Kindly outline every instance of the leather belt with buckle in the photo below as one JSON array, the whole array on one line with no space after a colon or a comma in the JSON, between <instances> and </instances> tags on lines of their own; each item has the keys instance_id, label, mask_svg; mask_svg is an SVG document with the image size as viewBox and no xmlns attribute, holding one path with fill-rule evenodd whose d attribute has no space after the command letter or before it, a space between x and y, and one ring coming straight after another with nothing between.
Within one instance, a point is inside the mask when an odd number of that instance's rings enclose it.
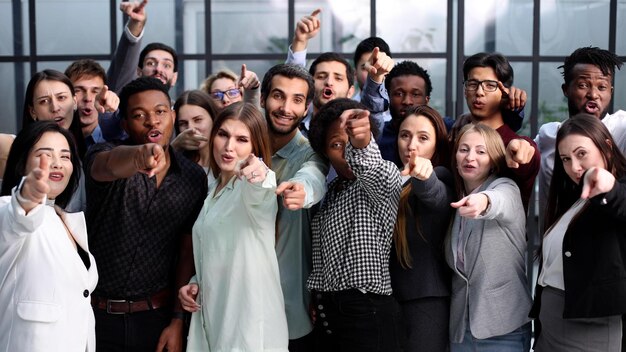
<instances>
[{"instance_id":1,"label":"leather belt with buckle","mask_svg":"<svg viewBox=\"0 0 626 352\"><path fill-rule=\"evenodd\" d=\"M91 299L92 307L105 311L110 314L124 314L140 312L171 306L172 302L171 297L172 297L171 290L166 289L146 298L140 298L131 300L123 299L110 299L103 297L99 297L92 294Z\"/></svg>"}]
</instances>

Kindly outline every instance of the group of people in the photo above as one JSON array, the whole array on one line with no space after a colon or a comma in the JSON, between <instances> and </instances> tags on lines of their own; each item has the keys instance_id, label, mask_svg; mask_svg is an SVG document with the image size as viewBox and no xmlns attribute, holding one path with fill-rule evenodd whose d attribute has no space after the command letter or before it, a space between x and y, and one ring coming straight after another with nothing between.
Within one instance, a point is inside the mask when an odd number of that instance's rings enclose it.
<instances>
[{"instance_id":1,"label":"group of people","mask_svg":"<svg viewBox=\"0 0 626 352\"><path fill-rule=\"evenodd\" d=\"M615 71L623 64L612 52L594 47L577 48L561 66L569 116L563 123L544 124L534 140L517 134L523 119L527 93L513 85L514 71L504 55L480 52L465 59L462 70L468 113L451 120L429 106L432 84L427 70L412 61L394 62L388 45L378 36L363 40L356 49L353 66L338 53L323 53L306 70L306 45L321 29L318 10L298 21L286 63L272 66L261 79L243 64L239 76L225 69L208 77L199 89L187 91L173 101L168 93L177 80L178 62L176 51L161 42L141 46L147 2L124 2L119 6L129 19L108 72L93 60L77 60L64 71L44 70L33 75L26 89L22 128L16 135L0 134L1 185L0 196L0 350L14 351L529 351L534 318L535 351L622 351L622 315L626 313L626 237L622 230L626 224L626 112L609 113ZM543 233L534 298L528 281L526 217L537 174Z\"/></svg>"}]
</instances>

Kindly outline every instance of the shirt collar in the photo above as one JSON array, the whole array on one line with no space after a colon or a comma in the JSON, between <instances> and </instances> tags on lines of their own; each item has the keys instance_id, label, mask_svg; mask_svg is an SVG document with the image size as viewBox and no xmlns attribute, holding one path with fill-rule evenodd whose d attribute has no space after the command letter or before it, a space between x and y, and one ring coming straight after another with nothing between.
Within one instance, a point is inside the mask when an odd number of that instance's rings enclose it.
<instances>
[{"instance_id":1,"label":"shirt collar","mask_svg":"<svg viewBox=\"0 0 626 352\"><path fill-rule=\"evenodd\" d=\"M274 154L284 159L289 159L293 154L298 152L298 147L302 141L306 139L298 129L296 129L296 134L288 143Z\"/></svg>"}]
</instances>

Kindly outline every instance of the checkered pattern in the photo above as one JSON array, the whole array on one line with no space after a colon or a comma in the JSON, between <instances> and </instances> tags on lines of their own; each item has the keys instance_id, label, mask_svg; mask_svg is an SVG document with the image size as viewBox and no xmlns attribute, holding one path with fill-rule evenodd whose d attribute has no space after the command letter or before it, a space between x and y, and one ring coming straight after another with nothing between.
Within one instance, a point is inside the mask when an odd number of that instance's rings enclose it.
<instances>
[{"instance_id":1,"label":"checkered pattern","mask_svg":"<svg viewBox=\"0 0 626 352\"><path fill-rule=\"evenodd\" d=\"M390 295L392 291L389 272L389 260L393 227L396 219L401 183L399 172L394 164L382 159L377 144L372 140L371 144L360 150L348 145L345 152L346 159L357 179L347 180L338 177L330 184L328 192L318 213L312 222L313 242L313 271L308 280L307 285L309 289L320 291L336 291L356 288L378 294Z\"/></svg>"},{"instance_id":2,"label":"checkered pattern","mask_svg":"<svg viewBox=\"0 0 626 352\"><path fill-rule=\"evenodd\" d=\"M173 284L180 235L191 235L191 229L200 210L207 193L207 185L206 176L201 167L178 154L170 150L171 166L160 187L156 189L156 178L149 179L145 174L138 173L127 179L101 183L93 180L90 174L91 165L96 154L113 148L112 143L94 145L87 153L85 167L87 194L87 206L86 217L88 228L90 249L98 264L99 278L96 295L112 298L126 298L145 297Z\"/></svg>"}]
</instances>

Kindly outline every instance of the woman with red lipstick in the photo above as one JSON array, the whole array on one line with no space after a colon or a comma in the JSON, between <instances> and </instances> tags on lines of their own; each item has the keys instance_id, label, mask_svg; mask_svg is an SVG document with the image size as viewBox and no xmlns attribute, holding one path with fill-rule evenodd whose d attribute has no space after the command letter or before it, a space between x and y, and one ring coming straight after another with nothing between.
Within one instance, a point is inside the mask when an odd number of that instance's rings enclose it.
<instances>
[{"instance_id":1,"label":"woman with red lipstick","mask_svg":"<svg viewBox=\"0 0 626 352\"><path fill-rule=\"evenodd\" d=\"M213 102L209 95L200 90L191 90L183 93L176 101L174 105L174 110L176 113L176 118L174 126L177 135L170 145L177 150L182 151L185 156L202 166L207 174L209 185L216 179L210 171L209 164L211 152L209 146L209 140L213 124L213 120L216 116L216 110Z\"/></svg>"},{"instance_id":2,"label":"woman with red lipstick","mask_svg":"<svg viewBox=\"0 0 626 352\"><path fill-rule=\"evenodd\" d=\"M583 113L571 117L562 124L556 136L557 156L551 183L546 218L546 232L543 238L541 268L537 283L536 299L531 315L539 318L541 329L536 341L535 351L621 351L622 327L621 315L626 313L626 237L624 233L626 226L626 161L605 125L598 118Z\"/></svg>"},{"instance_id":3,"label":"woman with red lipstick","mask_svg":"<svg viewBox=\"0 0 626 352\"><path fill-rule=\"evenodd\" d=\"M444 246L446 261L453 271L450 313L450 330L451 352L480 350L525 352L530 350L530 323L527 314L531 301L525 269L526 239L525 228L525 214L518 186L510 179L497 176L506 168L504 147L501 137L494 129L482 124L468 124L461 129L455 142L452 166L456 181L459 201L450 204L457 209Z\"/></svg>"},{"instance_id":4,"label":"woman with red lipstick","mask_svg":"<svg viewBox=\"0 0 626 352\"><path fill-rule=\"evenodd\" d=\"M80 163L73 138L69 132L55 123L47 121L33 123L26 127L17 135L8 158L0 200L0 240L2 247L0 254L0 275L3 279L0 288L0 351L59 351L93 352L95 348L95 321L89 298L90 294L95 288L98 277L96 265L88 247L85 219L83 213L66 213L63 209L78 185Z\"/></svg>"},{"instance_id":5,"label":"woman with red lipstick","mask_svg":"<svg viewBox=\"0 0 626 352\"><path fill-rule=\"evenodd\" d=\"M193 228L193 244L196 273L190 283L179 290L179 297L185 310L193 312L188 341L187 351L287 351L288 335L284 304L275 249L275 236L277 207L275 174L268 167L271 161L270 143L265 119L257 108L247 103L236 103L223 110L215 121L209 144L212 152L210 161L211 169L217 179L211 185L203 207Z\"/></svg>"},{"instance_id":6,"label":"woman with red lipstick","mask_svg":"<svg viewBox=\"0 0 626 352\"><path fill-rule=\"evenodd\" d=\"M398 217L394 228L393 243L395 250L391 250L390 267L391 283L394 295L400 304L404 325L406 351L419 351L446 352L449 345L448 330L450 299L450 287L451 273L445 261L443 250L443 243L452 213L450 203L454 200L453 181L452 175L447 167L449 155L448 138L443 119L437 111L426 105L407 108L405 117L400 120L399 130L397 141L399 157L405 167L401 174L404 184L400 198L398 209Z\"/></svg>"}]
</instances>

